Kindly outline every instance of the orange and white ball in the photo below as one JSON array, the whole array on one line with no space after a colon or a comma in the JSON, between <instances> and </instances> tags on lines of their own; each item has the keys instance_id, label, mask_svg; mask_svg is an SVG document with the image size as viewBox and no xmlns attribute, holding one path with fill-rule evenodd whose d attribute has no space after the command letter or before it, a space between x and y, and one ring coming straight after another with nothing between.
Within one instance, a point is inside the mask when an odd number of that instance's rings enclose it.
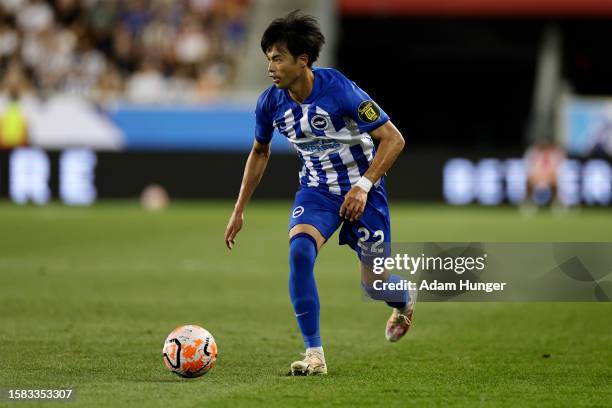
<instances>
[{"instance_id":1,"label":"orange and white ball","mask_svg":"<svg viewBox=\"0 0 612 408\"><path fill-rule=\"evenodd\" d=\"M163 349L163 356L166 366L173 372L182 377L191 378L202 376L212 368L216 360L217 352L217 345L213 337L208 331L201 327L196 325L185 325L177 328L170 333L165 341Z\"/></svg>"}]
</instances>

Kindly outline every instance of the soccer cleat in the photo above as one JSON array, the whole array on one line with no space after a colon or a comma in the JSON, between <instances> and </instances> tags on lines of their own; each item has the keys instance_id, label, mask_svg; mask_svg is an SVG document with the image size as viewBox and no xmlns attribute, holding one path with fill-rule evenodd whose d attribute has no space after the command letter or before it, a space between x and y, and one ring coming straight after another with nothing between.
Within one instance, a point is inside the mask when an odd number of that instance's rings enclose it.
<instances>
[{"instance_id":1,"label":"soccer cleat","mask_svg":"<svg viewBox=\"0 0 612 408\"><path fill-rule=\"evenodd\" d=\"M291 374L294 376L321 375L327 374L327 367L323 356L319 353L315 351L307 351L304 355L304 360L294 361L291 365Z\"/></svg>"},{"instance_id":2,"label":"soccer cleat","mask_svg":"<svg viewBox=\"0 0 612 408\"><path fill-rule=\"evenodd\" d=\"M414 302L409 302L408 309L404 315L399 310L394 308L392 313L387 323L385 334L386 339L391 342L395 342L399 340L407 333L410 328L412 324L412 318L414 310Z\"/></svg>"}]
</instances>

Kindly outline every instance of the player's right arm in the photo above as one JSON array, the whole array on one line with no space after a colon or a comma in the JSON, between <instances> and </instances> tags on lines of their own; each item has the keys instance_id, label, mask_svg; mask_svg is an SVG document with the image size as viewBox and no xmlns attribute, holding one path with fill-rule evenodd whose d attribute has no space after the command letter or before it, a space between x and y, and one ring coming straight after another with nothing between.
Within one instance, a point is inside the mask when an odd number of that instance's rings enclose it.
<instances>
[{"instance_id":1,"label":"player's right arm","mask_svg":"<svg viewBox=\"0 0 612 408\"><path fill-rule=\"evenodd\" d=\"M227 247L231 250L235 243L235 237L241 229L243 224L243 213L252 195L260 181L265 171L270 155L270 143L265 144L255 140L245 166L243 177L239 194L225 232L225 242Z\"/></svg>"}]
</instances>

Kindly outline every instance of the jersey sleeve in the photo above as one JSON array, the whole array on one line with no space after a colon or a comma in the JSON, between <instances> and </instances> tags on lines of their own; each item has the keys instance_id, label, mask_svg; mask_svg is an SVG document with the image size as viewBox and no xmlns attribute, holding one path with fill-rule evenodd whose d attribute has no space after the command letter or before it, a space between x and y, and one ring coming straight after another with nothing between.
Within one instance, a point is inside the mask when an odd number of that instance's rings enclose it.
<instances>
[{"instance_id":1,"label":"jersey sleeve","mask_svg":"<svg viewBox=\"0 0 612 408\"><path fill-rule=\"evenodd\" d=\"M344 95L343 100L343 114L353 119L357 123L358 127L361 132L369 132L379 127L389 120L389 116L371 99L369 95L360 88L353 82L344 77L343 86L343 91Z\"/></svg>"},{"instance_id":2,"label":"jersey sleeve","mask_svg":"<svg viewBox=\"0 0 612 408\"><path fill-rule=\"evenodd\" d=\"M259 143L266 144L270 143L271 139L272 139L274 127L273 126L273 121L267 107L267 92L264 92L259 98L256 105L255 114L255 138Z\"/></svg>"}]
</instances>

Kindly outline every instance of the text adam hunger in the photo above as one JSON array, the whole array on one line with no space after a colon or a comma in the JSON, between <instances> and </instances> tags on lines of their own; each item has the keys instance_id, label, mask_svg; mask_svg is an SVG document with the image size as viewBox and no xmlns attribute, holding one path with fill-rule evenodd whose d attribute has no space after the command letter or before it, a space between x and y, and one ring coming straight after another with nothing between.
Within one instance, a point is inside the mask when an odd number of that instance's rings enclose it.
<instances>
[{"instance_id":1,"label":"text adam hunger","mask_svg":"<svg viewBox=\"0 0 612 408\"><path fill-rule=\"evenodd\" d=\"M417 286L417 282L413 282L405 279L403 279L398 282L385 282L381 280L375 280L373 284L373 288L378 291L393 290L413 290L438 291L478 291L490 293L497 291L503 291L508 283L504 282L473 282L469 280L460 280L459 283L453 282L440 282L437 280L422 280Z\"/></svg>"}]
</instances>

